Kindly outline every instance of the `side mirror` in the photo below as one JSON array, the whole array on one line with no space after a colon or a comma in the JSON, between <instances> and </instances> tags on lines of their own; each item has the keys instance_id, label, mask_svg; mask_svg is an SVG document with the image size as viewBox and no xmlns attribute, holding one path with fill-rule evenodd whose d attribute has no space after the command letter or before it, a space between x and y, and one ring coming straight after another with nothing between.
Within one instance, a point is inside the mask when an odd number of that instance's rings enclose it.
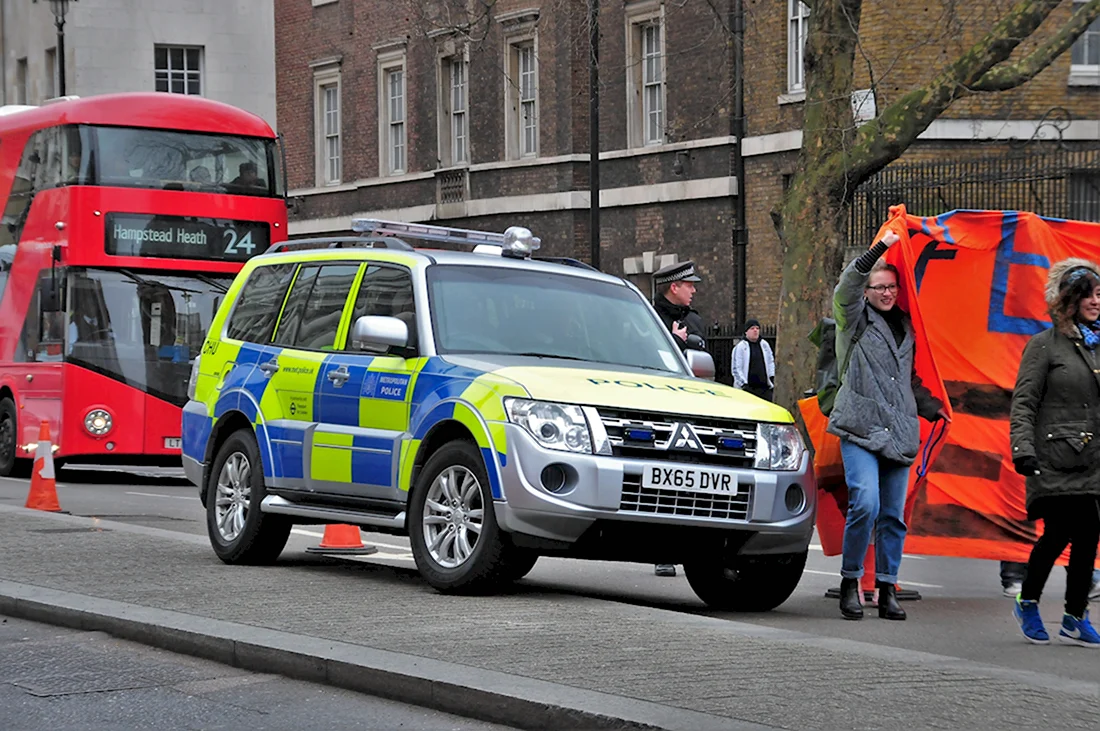
<instances>
[{"instance_id":1,"label":"side mirror","mask_svg":"<svg viewBox=\"0 0 1100 731\"><path fill-rule=\"evenodd\" d=\"M353 325L351 337L351 349L356 350L374 352L384 352L391 348L404 348L408 346L409 334L408 326L404 321L394 317L376 316L364 316L357 319Z\"/></svg>"},{"instance_id":2,"label":"side mirror","mask_svg":"<svg viewBox=\"0 0 1100 731\"><path fill-rule=\"evenodd\" d=\"M714 380L716 371L714 362L712 357L708 352L700 350L688 349L686 353L687 362L692 372L697 378L709 380Z\"/></svg>"}]
</instances>

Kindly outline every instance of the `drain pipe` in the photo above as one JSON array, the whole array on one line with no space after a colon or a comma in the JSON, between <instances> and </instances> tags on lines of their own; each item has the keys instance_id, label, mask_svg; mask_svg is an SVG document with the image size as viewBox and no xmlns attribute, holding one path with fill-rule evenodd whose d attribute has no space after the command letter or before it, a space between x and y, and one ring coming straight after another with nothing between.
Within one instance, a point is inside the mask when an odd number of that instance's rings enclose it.
<instances>
[{"instance_id":1,"label":"drain pipe","mask_svg":"<svg viewBox=\"0 0 1100 731\"><path fill-rule=\"evenodd\" d=\"M748 233L746 218L745 187L745 172L742 145L745 132L744 105L744 17L743 0L735 0L733 15L733 53L734 97L732 127L732 136L735 138L732 165L737 187L734 203L735 217L732 241L736 272L734 309L735 313L735 329L740 329L747 318L747 273L746 268Z\"/></svg>"}]
</instances>

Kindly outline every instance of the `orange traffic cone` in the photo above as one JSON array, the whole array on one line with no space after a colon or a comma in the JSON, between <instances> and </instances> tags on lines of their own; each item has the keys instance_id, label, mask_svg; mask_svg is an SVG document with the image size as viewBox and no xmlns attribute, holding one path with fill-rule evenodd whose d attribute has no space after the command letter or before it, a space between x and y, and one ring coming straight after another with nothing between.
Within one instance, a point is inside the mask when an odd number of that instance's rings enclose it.
<instances>
[{"instance_id":1,"label":"orange traffic cone","mask_svg":"<svg viewBox=\"0 0 1100 731\"><path fill-rule=\"evenodd\" d=\"M52 455L53 449L51 441L48 421L42 420L40 428L40 433L36 451L30 488L25 508L54 512L61 512L56 490L54 463Z\"/></svg>"},{"instance_id":2,"label":"orange traffic cone","mask_svg":"<svg viewBox=\"0 0 1100 731\"><path fill-rule=\"evenodd\" d=\"M306 548L306 552L342 555L369 555L378 552L377 547L364 545L361 540L360 530L357 526L342 524L327 524L320 545Z\"/></svg>"}]
</instances>

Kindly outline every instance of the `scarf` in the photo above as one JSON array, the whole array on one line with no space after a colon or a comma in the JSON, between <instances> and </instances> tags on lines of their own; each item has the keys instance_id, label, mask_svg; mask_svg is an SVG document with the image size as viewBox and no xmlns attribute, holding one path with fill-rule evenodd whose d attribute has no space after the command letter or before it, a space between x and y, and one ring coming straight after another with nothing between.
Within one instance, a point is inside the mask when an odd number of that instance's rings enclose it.
<instances>
[{"instance_id":1,"label":"scarf","mask_svg":"<svg viewBox=\"0 0 1100 731\"><path fill-rule=\"evenodd\" d=\"M1100 343L1100 326L1097 322L1091 323L1084 323L1078 322L1078 328L1083 337L1085 346L1093 352Z\"/></svg>"}]
</instances>

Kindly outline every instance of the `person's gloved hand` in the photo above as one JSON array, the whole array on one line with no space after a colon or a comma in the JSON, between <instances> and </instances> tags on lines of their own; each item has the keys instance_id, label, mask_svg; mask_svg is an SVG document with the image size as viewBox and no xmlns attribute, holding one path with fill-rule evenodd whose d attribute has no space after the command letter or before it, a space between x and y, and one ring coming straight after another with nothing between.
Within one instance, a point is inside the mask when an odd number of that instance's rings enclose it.
<instances>
[{"instance_id":1,"label":"person's gloved hand","mask_svg":"<svg viewBox=\"0 0 1100 731\"><path fill-rule=\"evenodd\" d=\"M1032 456L1022 456L1014 459L1014 465L1016 473L1026 476L1030 476L1040 474L1040 466L1036 457Z\"/></svg>"}]
</instances>

